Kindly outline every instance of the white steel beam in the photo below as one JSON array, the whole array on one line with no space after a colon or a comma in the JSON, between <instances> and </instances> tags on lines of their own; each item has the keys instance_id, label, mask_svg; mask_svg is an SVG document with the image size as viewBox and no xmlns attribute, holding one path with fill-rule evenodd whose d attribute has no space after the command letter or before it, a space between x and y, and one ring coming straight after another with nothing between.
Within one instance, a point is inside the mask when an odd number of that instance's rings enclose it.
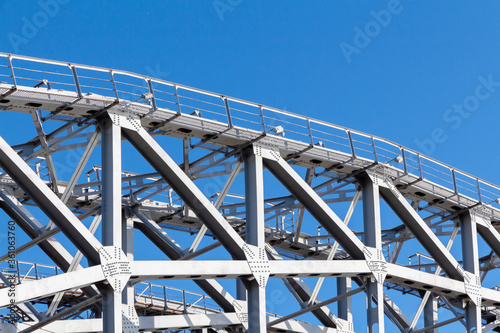
<instances>
[{"instance_id":1,"label":"white steel beam","mask_svg":"<svg viewBox=\"0 0 500 333\"><path fill-rule=\"evenodd\" d=\"M131 263L132 279L137 280L174 279L203 279L212 278L231 279L243 275L250 275L251 271L246 261L195 261L197 265L193 265L193 261L135 261ZM290 275L304 277L319 274L323 276L346 276L353 277L360 274L366 275L371 273L364 260L346 260L333 262L321 260L295 261L269 261L271 274L277 278L282 278ZM104 279L101 266L95 266L78 271L58 275L18 286L18 296L16 303L25 302L31 299L48 296L57 292L95 283ZM394 264L387 264L389 281L421 290L429 290L428 286L432 287L436 293L440 293L454 297L465 294L464 282L435 275ZM482 287L481 294L484 305L491 305L500 301L500 292ZM5 300L0 307L8 305L7 289L2 289L0 293L0 300Z\"/></svg>"},{"instance_id":2,"label":"white steel beam","mask_svg":"<svg viewBox=\"0 0 500 333\"><path fill-rule=\"evenodd\" d=\"M245 167L245 192L246 214L246 239L247 243L263 251L265 246L264 202L263 164L261 156L256 155L253 147L248 149L244 150L243 155ZM248 299L247 306L248 310L249 326L248 331L251 333L266 332L266 303L265 282L260 282L254 279L247 282L247 291ZM260 266L264 268L263 261ZM267 261L267 254L265 254L266 258Z\"/></svg>"},{"instance_id":3,"label":"white steel beam","mask_svg":"<svg viewBox=\"0 0 500 333\"><path fill-rule=\"evenodd\" d=\"M231 326L238 326L241 324L236 313L219 313L215 314L201 314L179 315L155 316L139 317L140 324L138 328L142 331L156 331L171 330L176 331L186 329L194 330L206 328L221 329ZM74 333L103 332L102 325L102 319L81 319L79 320L64 320L56 321L47 325L43 330L35 330L34 333L55 332L70 332ZM337 333L336 329L324 327L293 320L289 320L282 323L276 324L269 328L269 332L282 332L284 331L294 333ZM30 323L18 323L19 327L24 328L30 326ZM274 320L274 318L267 318L268 322Z\"/></svg>"},{"instance_id":4,"label":"white steel beam","mask_svg":"<svg viewBox=\"0 0 500 333\"><path fill-rule=\"evenodd\" d=\"M5 188L0 188L0 206L23 230L30 238L35 239L40 236L43 235L47 236L47 232L44 232L45 229L15 197ZM54 237L50 236L39 242L39 246L53 262L65 272L69 269L73 260L73 257ZM89 286L81 289L90 297L97 295L96 291L93 287ZM85 213L78 217L83 218L88 215ZM81 269L82 267L78 265L77 269Z\"/></svg>"},{"instance_id":5,"label":"white steel beam","mask_svg":"<svg viewBox=\"0 0 500 333\"><path fill-rule=\"evenodd\" d=\"M432 296L428 298L425 304L424 311L424 327L434 327L437 323L438 325L438 298L434 295L432 295ZM436 327L431 329L425 332L432 333L438 333L438 329Z\"/></svg>"},{"instance_id":6,"label":"white steel beam","mask_svg":"<svg viewBox=\"0 0 500 333\"><path fill-rule=\"evenodd\" d=\"M386 278L388 282L400 284L400 285L425 291L425 290L444 295L447 297L466 297L467 294L463 280L457 280L420 271L410 268L394 264L387 264L388 272L387 270L388 276ZM500 303L500 292L485 287L481 287L480 290L483 305L488 305L492 306L496 303Z\"/></svg>"},{"instance_id":7,"label":"white steel beam","mask_svg":"<svg viewBox=\"0 0 500 333\"><path fill-rule=\"evenodd\" d=\"M87 258L91 264L99 263L98 249L101 247L101 243L93 236L83 224L69 209L59 198L56 194L49 189L46 185L13 149L0 137L0 164L2 167L30 197L37 205L62 231L70 240Z\"/></svg>"},{"instance_id":8,"label":"white steel beam","mask_svg":"<svg viewBox=\"0 0 500 333\"><path fill-rule=\"evenodd\" d=\"M169 184L182 199L195 213L205 224L212 233L218 238L221 243L235 259L246 259L242 249L245 243L243 240L214 206L210 202L178 165L174 162L157 142L140 126L137 130L133 130L123 127L123 134L131 143L156 170Z\"/></svg>"},{"instance_id":9,"label":"white steel beam","mask_svg":"<svg viewBox=\"0 0 500 333\"><path fill-rule=\"evenodd\" d=\"M368 175L365 174L358 177L358 181L361 186L363 197L363 208L364 242L367 247L373 248L382 253L381 219L380 216L380 207L379 186L373 182ZM367 305L367 324L369 333L380 332L385 332L384 317L384 298L383 281L376 279L368 279L366 287ZM377 259L382 261L382 258Z\"/></svg>"},{"instance_id":10,"label":"white steel beam","mask_svg":"<svg viewBox=\"0 0 500 333\"><path fill-rule=\"evenodd\" d=\"M349 223L352 216L354 210L361 194L361 188L358 188L350 205L343 222L347 226ZM314 289L311 297L308 303L310 304L314 304L318 293L323 283L324 279L323 277L319 277ZM332 247L331 246L330 252L326 260L333 260L340 244L336 241ZM339 307L348 304L349 300L342 299L339 303ZM345 278L339 278L340 280Z\"/></svg>"},{"instance_id":11,"label":"white steel beam","mask_svg":"<svg viewBox=\"0 0 500 333\"><path fill-rule=\"evenodd\" d=\"M197 261L135 261L131 263L132 269L132 279L147 280L152 280L165 278L168 279L202 279L211 278L232 279L242 275L250 275L252 272L246 260L201 260ZM352 277L362 274L371 274L365 260L351 260L335 261L313 260L301 261L279 260L273 260L268 263L273 277L280 278L285 278L291 276L307 277L314 276L347 276Z\"/></svg>"},{"instance_id":12,"label":"white steel beam","mask_svg":"<svg viewBox=\"0 0 500 333\"><path fill-rule=\"evenodd\" d=\"M500 256L500 234L496 228L492 226L489 218L484 218L478 217L478 221L484 220L484 223L476 223L478 232L483 239L498 256Z\"/></svg>"},{"instance_id":13,"label":"white steel beam","mask_svg":"<svg viewBox=\"0 0 500 333\"><path fill-rule=\"evenodd\" d=\"M425 307L428 306L429 298L430 298L432 293L430 291L426 291L426 292L422 298L422 300L415 314L410 326L410 330L414 329L421 314ZM446 248L449 252L457 235L459 230L459 226L457 225L456 225L449 240ZM437 267L435 272L434 275L439 276L441 272L442 268L441 267Z\"/></svg>"},{"instance_id":14,"label":"white steel beam","mask_svg":"<svg viewBox=\"0 0 500 333\"><path fill-rule=\"evenodd\" d=\"M305 207L300 207L298 210L295 229L294 232L294 243L297 243L299 239L302 223L305 211ZM308 168L306 172L305 179L304 177L305 182L309 185L311 185L313 179L314 173L315 168Z\"/></svg>"},{"instance_id":15,"label":"white steel beam","mask_svg":"<svg viewBox=\"0 0 500 333\"><path fill-rule=\"evenodd\" d=\"M141 213L140 213L136 207L132 212L144 223L137 223L136 225L141 232L148 238L164 253L172 260L178 260L182 258L182 248L172 239L168 235L162 228ZM233 307L234 298L216 281L212 279L207 280L193 280L197 285L221 306L222 309L227 312L234 312L234 305Z\"/></svg>"},{"instance_id":16,"label":"white steel beam","mask_svg":"<svg viewBox=\"0 0 500 333\"><path fill-rule=\"evenodd\" d=\"M45 160L50 177L51 182L53 191L57 194L59 193L58 185L57 176L51 154L43 128L43 127L37 110L31 110L30 113L38 135L40 140L41 145L45 153Z\"/></svg>"},{"instance_id":17,"label":"white steel beam","mask_svg":"<svg viewBox=\"0 0 500 333\"><path fill-rule=\"evenodd\" d=\"M122 198L121 177L122 165L121 161L122 157L121 152L121 127L117 125L111 120L110 115L106 115L98 121L102 132L101 152L102 166L102 201L101 205L102 209L102 242L103 246L110 246L122 249ZM122 332L122 290L117 290L109 284L101 287L103 310L103 328L105 332Z\"/></svg>"},{"instance_id":18,"label":"white steel beam","mask_svg":"<svg viewBox=\"0 0 500 333\"><path fill-rule=\"evenodd\" d=\"M87 307L88 307L101 300L102 296L97 294L96 296L92 297L77 304L60 312L33 325L21 331L21 333L28 333L36 331L41 328L61 318L63 318L76 312ZM44 331L43 329L40 331ZM17 324L20 326L22 325Z\"/></svg>"},{"instance_id":19,"label":"white steel beam","mask_svg":"<svg viewBox=\"0 0 500 333\"><path fill-rule=\"evenodd\" d=\"M281 278L287 288L292 294L301 306L302 307L309 303L313 296L313 292L303 280L299 278L295 277L290 277L286 278ZM324 306L317 309L313 309L311 312L322 324L328 327L336 327L335 316L328 307ZM283 261L282 257L281 257L273 247L268 244L266 247L271 258L276 261ZM316 297L314 304L320 301Z\"/></svg>"},{"instance_id":20,"label":"white steel beam","mask_svg":"<svg viewBox=\"0 0 500 333\"><path fill-rule=\"evenodd\" d=\"M243 162L240 158L236 164L230 174L223 188L219 194L214 205L215 209L219 209L223 202L228 192L235 180L241 169ZM187 253L194 253L198 247L208 228L204 224L198 232L192 244L188 249Z\"/></svg>"},{"instance_id":21,"label":"white steel beam","mask_svg":"<svg viewBox=\"0 0 500 333\"><path fill-rule=\"evenodd\" d=\"M307 306L300 310L288 315L282 317L273 321L268 324L270 326L283 322L289 319L293 318L311 311L339 301L348 297L350 297L365 290L365 285L358 288L350 291L342 295L339 295L327 300L311 305Z\"/></svg>"},{"instance_id":22,"label":"white steel beam","mask_svg":"<svg viewBox=\"0 0 500 333\"><path fill-rule=\"evenodd\" d=\"M267 150L263 156L265 165L275 176L292 194L297 199L301 202L304 206L315 218L340 244L354 259L364 259L363 244L323 200L297 173L279 154L279 152Z\"/></svg>"},{"instance_id":23,"label":"white steel beam","mask_svg":"<svg viewBox=\"0 0 500 333\"><path fill-rule=\"evenodd\" d=\"M134 222L132 216L131 209L127 207L123 210L122 215L123 220L122 227L122 248L129 261L132 262L134 261ZM134 300L135 296L134 291L134 287L129 280L125 289L122 294L122 300L123 304L127 304L129 306L134 306Z\"/></svg>"},{"instance_id":24,"label":"white steel beam","mask_svg":"<svg viewBox=\"0 0 500 333\"><path fill-rule=\"evenodd\" d=\"M42 319L42 316L36 308L29 302L21 303L16 305L25 315L29 317L31 321L37 322ZM3 274L5 273L0 272L0 279L4 284L7 287L11 286L11 281ZM0 331L1 333L1 328Z\"/></svg>"},{"instance_id":25,"label":"white steel beam","mask_svg":"<svg viewBox=\"0 0 500 333\"><path fill-rule=\"evenodd\" d=\"M16 286L16 291L15 304L22 303L32 300L49 296L61 291L76 289L103 281L105 278L101 266L97 265L89 268L82 269L78 271L67 273L33 281L29 283L20 284ZM0 308L8 306L11 298L8 295L8 288L0 289Z\"/></svg>"},{"instance_id":26,"label":"white steel beam","mask_svg":"<svg viewBox=\"0 0 500 333\"><path fill-rule=\"evenodd\" d=\"M430 228L395 187L392 183L387 183L388 187L380 186L380 193L383 198L391 208L398 216L406 226L415 236L421 244L451 278L459 280L464 280L458 266L460 266L457 261L445 247L439 239Z\"/></svg>"},{"instance_id":27,"label":"white steel beam","mask_svg":"<svg viewBox=\"0 0 500 333\"><path fill-rule=\"evenodd\" d=\"M97 126L94 132L90 139L88 144L77 165L61 196L61 201L66 204L75 187L78 180L94 149L98 142L100 135L100 128ZM48 230L52 229L54 225L54 221L50 221L45 228Z\"/></svg>"},{"instance_id":28,"label":"white steel beam","mask_svg":"<svg viewBox=\"0 0 500 333\"><path fill-rule=\"evenodd\" d=\"M142 223L136 223L136 227L142 232L156 245L172 259L176 260L181 258L182 254L183 254L182 249L179 244L178 244L156 223L149 218L136 207L133 210L135 216L137 216Z\"/></svg>"},{"instance_id":29,"label":"white steel beam","mask_svg":"<svg viewBox=\"0 0 500 333\"><path fill-rule=\"evenodd\" d=\"M61 300L65 293L62 292L55 295L51 302L49 307L44 316L53 316L58 307ZM80 262L82 258L82 254L81 251L77 251L67 271L68 272L74 271L80 267ZM93 234L94 234L99 225L101 219L101 215L97 214L94 218L88 230Z\"/></svg>"},{"instance_id":30,"label":"white steel beam","mask_svg":"<svg viewBox=\"0 0 500 333\"><path fill-rule=\"evenodd\" d=\"M477 287L481 287L478 247L476 222L472 218L470 212L467 212L459 215L461 231L462 246L463 266L466 272L471 273L464 276L466 285L469 285ZM481 308L481 296L468 300L465 308L466 312L465 318L466 320L466 332L470 333L474 332L478 333L482 333Z\"/></svg>"}]
</instances>

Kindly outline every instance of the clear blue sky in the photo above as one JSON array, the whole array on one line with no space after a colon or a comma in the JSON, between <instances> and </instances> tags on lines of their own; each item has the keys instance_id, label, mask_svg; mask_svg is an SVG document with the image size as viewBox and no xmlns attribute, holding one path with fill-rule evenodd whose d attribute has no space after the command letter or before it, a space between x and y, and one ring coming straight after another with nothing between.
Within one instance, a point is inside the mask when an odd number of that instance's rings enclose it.
<instances>
[{"instance_id":1,"label":"clear blue sky","mask_svg":"<svg viewBox=\"0 0 500 333\"><path fill-rule=\"evenodd\" d=\"M183 1L81 1L72 0L35 1L1 1L2 27L0 34L0 51L133 71L269 105L384 137L490 181L499 184L498 164L500 89L500 45L500 3L496 1L348 1L251 1L247 0ZM11 136L15 133L0 127L0 135Z\"/></svg>"},{"instance_id":2,"label":"clear blue sky","mask_svg":"<svg viewBox=\"0 0 500 333\"><path fill-rule=\"evenodd\" d=\"M442 161L499 184L500 178L496 171L495 148L500 136L496 126L499 119L500 87L496 86L488 97L474 106L474 100L468 99L470 111L457 112L453 108L454 104L463 104L467 97L474 96L479 76L499 82L500 3L493 1L462 1L458 3L425 1L290 1L274 2L239 0L195 1L92 1L58 0L58 7L41 5L46 1L25 1L3 2L0 6L3 16L0 44L1 51L160 75L169 80L250 100L325 120L390 139L409 147L425 152ZM432 132L442 128L442 133L433 139ZM389 19L380 12L391 12ZM434 148L428 140L436 142Z\"/></svg>"}]
</instances>

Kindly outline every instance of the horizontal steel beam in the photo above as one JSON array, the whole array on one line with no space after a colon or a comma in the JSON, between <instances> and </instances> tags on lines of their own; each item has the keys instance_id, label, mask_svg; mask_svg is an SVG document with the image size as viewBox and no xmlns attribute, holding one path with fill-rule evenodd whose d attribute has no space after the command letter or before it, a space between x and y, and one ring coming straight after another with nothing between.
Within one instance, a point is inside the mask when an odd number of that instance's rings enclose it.
<instances>
[{"instance_id":1,"label":"horizontal steel beam","mask_svg":"<svg viewBox=\"0 0 500 333\"><path fill-rule=\"evenodd\" d=\"M210 328L217 329L223 329L232 326L239 326L241 324L236 313L220 313L218 314L199 314L177 315L157 316L139 317L139 330L144 331L182 330L187 329L193 330ZM51 332L70 332L74 333L103 332L102 327L102 319L82 319L80 320L63 320L54 322L49 324L42 330L35 330L36 333ZM292 320L288 320L268 328L270 332L283 332L283 331L295 333L337 333L336 329L324 327ZM20 328L29 327L30 323L17 323ZM276 318L271 317L267 317L268 323Z\"/></svg>"},{"instance_id":2,"label":"horizontal steel beam","mask_svg":"<svg viewBox=\"0 0 500 333\"><path fill-rule=\"evenodd\" d=\"M17 285L15 291L16 292L14 302L16 304L49 296L59 292L73 289L77 289L105 280L103 271L100 265L73 272L66 273ZM8 288L0 289L0 308L8 306L11 300Z\"/></svg>"},{"instance_id":3,"label":"horizontal steel beam","mask_svg":"<svg viewBox=\"0 0 500 333\"><path fill-rule=\"evenodd\" d=\"M211 261L135 261L131 263L132 279L137 281L141 280L170 279L209 279L213 278L230 279L246 276L250 277L252 273L246 260L241 260ZM343 276L354 277L360 275L371 275L371 271L364 260L352 260L332 261L316 260L298 261L278 260L269 262L271 278L326 276ZM104 275L100 266L95 266L78 271L58 275L17 286L16 303L22 303L32 299L48 296L57 292L92 284L104 280ZM467 297L463 281L456 280L419 271L395 264L388 264L386 281L413 288L459 298ZM497 306L500 302L500 292L482 287L481 291L484 305L493 305ZM8 290L3 288L0 292L0 308L9 304Z\"/></svg>"},{"instance_id":4,"label":"horizontal steel beam","mask_svg":"<svg viewBox=\"0 0 500 333\"><path fill-rule=\"evenodd\" d=\"M246 260L223 260L219 261L211 260L201 260L197 261L135 261L131 263L133 273L131 279L149 280L162 279L183 279L216 278L227 279L238 278L242 276L250 277L253 274ZM270 270L272 277L279 278L283 278L295 276L303 277L328 276L344 276L353 277L359 274L372 274L364 260L353 260L333 261L311 260L298 261L280 260L269 261Z\"/></svg>"}]
</instances>

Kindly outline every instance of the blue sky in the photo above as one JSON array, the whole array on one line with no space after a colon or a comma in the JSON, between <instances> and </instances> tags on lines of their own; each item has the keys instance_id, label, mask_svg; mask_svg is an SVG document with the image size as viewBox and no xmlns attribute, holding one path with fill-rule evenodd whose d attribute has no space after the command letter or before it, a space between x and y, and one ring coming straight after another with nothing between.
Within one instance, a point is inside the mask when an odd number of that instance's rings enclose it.
<instances>
[{"instance_id":1,"label":"blue sky","mask_svg":"<svg viewBox=\"0 0 500 333\"><path fill-rule=\"evenodd\" d=\"M273 2L237 0L203 1L84 1L59 0L56 6L48 6L52 1L27 1L5 2L0 9L4 12L0 43L1 51L127 70L160 76L169 80L250 100L328 121L387 138L426 153L444 162L494 182L498 180L493 147L500 135L495 126L499 116L495 112L500 102L500 92L498 84L487 99L481 100L475 111L460 113L453 111L453 104L463 104L464 100L475 92L480 76L500 83L500 71L497 66L500 4L493 1L451 3L424 1L323 1L311 2L299 1ZM347 56L341 46L344 42L359 50ZM432 132L440 127L442 134L433 139ZM356 31L369 32L365 39L359 37ZM49 12L45 20L40 11ZM391 13L389 19L383 15L383 11Z\"/></svg>"},{"instance_id":2,"label":"blue sky","mask_svg":"<svg viewBox=\"0 0 500 333\"><path fill-rule=\"evenodd\" d=\"M500 184L497 147L499 142L500 69L498 65L500 32L500 4L496 1L354 1L260 1L238 0L182 1L88 1L65 0L36 1L19 0L0 3L3 27L0 32L0 51L132 71L256 102L324 120L389 139L492 182ZM13 137L19 134L2 126L0 136Z\"/></svg>"}]
</instances>

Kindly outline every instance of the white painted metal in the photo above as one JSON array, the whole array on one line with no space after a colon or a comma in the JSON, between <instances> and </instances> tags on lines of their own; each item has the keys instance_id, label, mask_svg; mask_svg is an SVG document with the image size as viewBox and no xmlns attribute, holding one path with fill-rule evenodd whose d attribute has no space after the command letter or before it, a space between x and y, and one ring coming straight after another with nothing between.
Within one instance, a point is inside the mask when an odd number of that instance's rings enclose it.
<instances>
[{"instance_id":1,"label":"white painted metal","mask_svg":"<svg viewBox=\"0 0 500 333\"><path fill-rule=\"evenodd\" d=\"M499 187L392 142L332 124L239 99L127 72L0 53L0 74L6 82L0 83L0 110L29 113L37 134L34 139L11 146L0 137L0 206L33 241L19 245L20 252L38 245L59 268L58 275L43 278L37 273L3 272L2 287L13 275L19 280L15 302L33 322L18 323L18 329L29 331L100 332L124 332L174 330L230 330L310 332L351 332L353 312L350 295L365 290L368 303L368 331L384 331L389 319L402 332L430 332L459 320L468 330L497 327L500 304L500 292L480 280L496 269L492 256L481 256L476 234L482 237L489 253L500 255L500 236L497 223L500 217ZM156 280L180 280L192 280L217 303L221 310L210 310L198 304L188 304L185 297L179 301L183 315L162 315L172 303L165 296L135 294L132 284ZM266 314L265 287L268 278L281 278L302 309L279 318ZM157 172L132 173L121 170L121 140L128 140ZM171 260L136 261L132 244L134 227L138 229ZM404 314L406 303L399 307L384 293L384 287L423 299L412 323ZM412 238L428 253L419 255L434 261L406 265L399 256L403 247ZM240 279L248 290L248 302L240 291L237 302L216 279ZM169 147L155 140L156 135L182 139L182 163L174 163ZM72 151L86 149L67 172L60 172L56 152ZM275 180L263 175L265 166L290 193L267 198L264 188ZM229 178L219 182L222 188L207 195L216 199L214 205L198 185L200 179L216 179L220 176ZM381 217L380 195L402 222L391 229ZM101 166L93 166L86 182L80 177L96 146L101 144ZM363 231L353 231L347 223L356 216L356 200L363 200ZM221 245L234 260L192 260L206 254L210 255ZM337 277L337 295L322 294L323 279ZM196 234L184 250L170 229ZM54 238L59 230L80 252L74 255ZM324 327L293 320L296 315L311 312ZM45 299L52 304L44 319L32 303ZM34 204L51 220L44 226L29 211ZM338 216L335 204L352 202L343 222ZM439 309L449 309L457 318L439 322L436 314ZM101 213L103 218L102 241L92 236ZM462 257L449 250L455 238L460 237ZM0 290L0 307L9 305L8 287ZM239 173L245 173L245 193L235 184ZM209 152L192 162L190 149ZM48 134L45 122L65 122ZM338 319L327 306L338 300ZM420 312L424 312L424 328L415 328ZM312 291L307 282L308 276L320 279ZM93 319L69 320L86 311ZM446 248L438 237L452 235ZM90 216L95 219L90 228L81 222ZM199 249L201 242L212 237L216 240ZM318 236L307 232L318 225ZM78 264L83 253L89 263ZM195 303L206 300L202 294ZM458 218L460 230L453 224Z\"/></svg>"}]
</instances>

